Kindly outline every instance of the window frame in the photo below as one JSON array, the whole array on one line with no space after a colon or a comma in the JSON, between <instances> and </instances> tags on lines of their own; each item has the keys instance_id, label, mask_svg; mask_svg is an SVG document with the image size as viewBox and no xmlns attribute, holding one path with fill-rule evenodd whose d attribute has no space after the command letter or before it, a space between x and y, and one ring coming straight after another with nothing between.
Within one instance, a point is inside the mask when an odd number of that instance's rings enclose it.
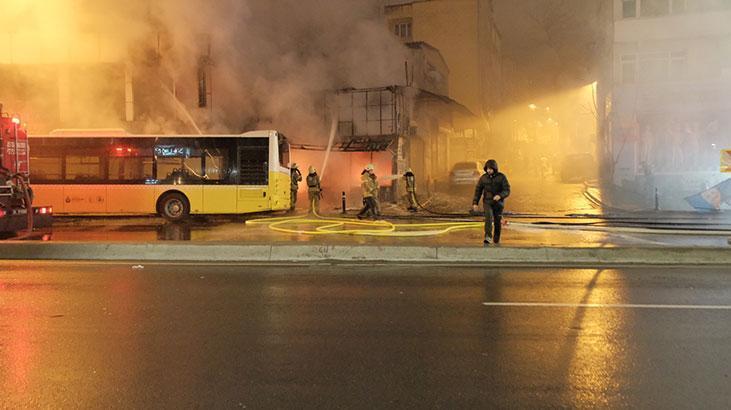
<instances>
[{"instance_id":1,"label":"window frame","mask_svg":"<svg viewBox=\"0 0 731 410\"><path fill-rule=\"evenodd\" d=\"M638 9L638 0L622 0L621 6L622 8L622 19L626 19L637 18L639 10ZM629 4L633 5L632 9L628 8ZM631 10L631 16L628 10Z\"/></svg>"}]
</instances>

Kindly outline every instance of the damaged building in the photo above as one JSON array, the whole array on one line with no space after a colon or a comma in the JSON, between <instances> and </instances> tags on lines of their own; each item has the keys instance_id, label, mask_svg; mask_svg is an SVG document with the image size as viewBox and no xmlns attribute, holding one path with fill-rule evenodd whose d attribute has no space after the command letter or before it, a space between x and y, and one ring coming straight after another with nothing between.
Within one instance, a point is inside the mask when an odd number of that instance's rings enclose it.
<instances>
[{"instance_id":1,"label":"damaged building","mask_svg":"<svg viewBox=\"0 0 731 410\"><path fill-rule=\"evenodd\" d=\"M392 177L381 182L384 198L394 200L404 193L397 177L411 167L417 178L417 184L421 192L430 192L448 176L451 165L464 159L465 154L475 155L476 145L463 142L474 141L476 116L466 107L449 97L449 70L440 52L424 42L406 43L411 55L404 63L404 84L362 89L349 88L336 91L326 98L324 123L335 123L336 133L332 146L334 166L351 176L324 183L335 191L348 193L347 197L353 197L353 206L358 204L359 176L364 165L370 162L377 165L377 174ZM323 163L325 146L313 146L305 144L294 144L294 158L317 164Z\"/></svg>"}]
</instances>

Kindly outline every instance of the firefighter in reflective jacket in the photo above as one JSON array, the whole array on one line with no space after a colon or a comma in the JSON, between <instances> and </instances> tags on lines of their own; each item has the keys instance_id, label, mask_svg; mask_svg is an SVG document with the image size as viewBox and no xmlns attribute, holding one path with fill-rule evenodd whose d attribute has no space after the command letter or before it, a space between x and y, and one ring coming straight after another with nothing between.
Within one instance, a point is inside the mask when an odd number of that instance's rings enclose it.
<instances>
[{"instance_id":1,"label":"firefighter in reflective jacket","mask_svg":"<svg viewBox=\"0 0 731 410\"><path fill-rule=\"evenodd\" d=\"M294 211L296 207L298 187L298 183L302 181L302 176L297 164L295 162L291 167L291 202L290 211Z\"/></svg>"},{"instance_id":2,"label":"firefighter in reflective jacket","mask_svg":"<svg viewBox=\"0 0 731 410\"><path fill-rule=\"evenodd\" d=\"M306 180L308 187L308 197L312 212L315 213L319 212L319 206L321 195L322 190L320 184L320 179L315 168L310 165L308 175Z\"/></svg>"},{"instance_id":3,"label":"firefighter in reflective jacket","mask_svg":"<svg viewBox=\"0 0 731 410\"><path fill-rule=\"evenodd\" d=\"M412 212L416 212L418 210L416 197L415 176L411 168L408 168L403 176L405 180L406 186L407 196L409 204L408 210Z\"/></svg>"},{"instance_id":4,"label":"firefighter in reflective jacket","mask_svg":"<svg viewBox=\"0 0 731 410\"><path fill-rule=\"evenodd\" d=\"M375 216L381 216L381 210L379 196L380 184L379 186L378 178L375 173L375 166L372 164L368 164L365 169L368 173L373 181L372 190L372 195L374 208L374 212Z\"/></svg>"},{"instance_id":5,"label":"firefighter in reflective jacket","mask_svg":"<svg viewBox=\"0 0 731 410\"><path fill-rule=\"evenodd\" d=\"M370 164L361 172L361 184L364 206L357 216L360 219L370 216L375 219L377 215L377 205L375 196L377 195L378 187L376 180L374 177L374 167Z\"/></svg>"}]
</instances>

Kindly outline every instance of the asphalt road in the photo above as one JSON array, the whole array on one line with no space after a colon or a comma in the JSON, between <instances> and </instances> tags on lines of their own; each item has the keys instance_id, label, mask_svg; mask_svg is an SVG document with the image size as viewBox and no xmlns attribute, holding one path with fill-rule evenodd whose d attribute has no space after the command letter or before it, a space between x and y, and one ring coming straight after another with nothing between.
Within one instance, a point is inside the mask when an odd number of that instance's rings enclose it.
<instances>
[{"instance_id":1,"label":"asphalt road","mask_svg":"<svg viewBox=\"0 0 731 410\"><path fill-rule=\"evenodd\" d=\"M543 407L730 408L731 393L731 270L676 269L564 270L383 266L307 266L287 267L164 265L13 263L1 261L0 280L0 408L224 408Z\"/></svg>"}]
</instances>

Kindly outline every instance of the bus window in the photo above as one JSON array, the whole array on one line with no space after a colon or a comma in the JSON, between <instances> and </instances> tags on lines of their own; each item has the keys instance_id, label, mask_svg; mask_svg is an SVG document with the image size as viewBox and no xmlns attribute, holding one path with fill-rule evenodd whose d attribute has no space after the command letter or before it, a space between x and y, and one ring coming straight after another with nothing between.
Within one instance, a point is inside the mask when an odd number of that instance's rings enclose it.
<instances>
[{"instance_id":1,"label":"bus window","mask_svg":"<svg viewBox=\"0 0 731 410\"><path fill-rule=\"evenodd\" d=\"M33 182L37 183L51 181L60 181L62 178L62 161L61 157L30 157L31 164L32 176L34 180Z\"/></svg>"},{"instance_id":2,"label":"bus window","mask_svg":"<svg viewBox=\"0 0 731 410\"><path fill-rule=\"evenodd\" d=\"M269 151L267 138L249 138L242 141L239 147L239 172L241 185L268 185L269 161L268 162Z\"/></svg>"},{"instance_id":3,"label":"bus window","mask_svg":"<svg viewBox=\"0 0 731 410\"><path fill-rule=\"evenodd\" d=\"M219 138L209 138L200 141L200 150L202 151L203 163L206 178L205 181L211 184L236 184L234 172L235 157L237 143L237 139Z\"/></svg>"},{"instance_id":4,"label":"bus window","mask_svg":"<svg viewBox=\"0 0 731 410\"><path fill-rule=\"evenodd\" d=\"M152 178L153 161L151 157L111 157L109 160L109 181L143 181Z\"/></svg>"},{"instance_id":5,"label":"bus window","mask_svg":"<svg viewBox=\"0 0 731 410\"><path fill-rule=\"evenodd\" d=\"M162 184L173 183L179 184L182 183L201 183L203 178L202 165L202 158L200 156L188 158L157 158L157 178Z\"/></svg>"},{"instance_id":6,"label":"bus window","mask_svg":"<svg viewBox=\"0 0 731 410\"><path fill-rule=\"evenodd\" d=\"M102 179L101 158L98 156L89 156L67 155L66 158L66 172L65 179L68 181L93 181Z\"/></svg>"},{"instance_id":7,"label":"bus window","mask_svg":"<svg viewBox=\"0 0 731 410\"><path fill-rule=\"evenodd\" d=\"M205 150L205 168L207 179L208 181L225 183L229 182L230 171L229 167L230 167L228 156L221 155L221 153L212 153Z\"/></svg>"}]
</instances>

